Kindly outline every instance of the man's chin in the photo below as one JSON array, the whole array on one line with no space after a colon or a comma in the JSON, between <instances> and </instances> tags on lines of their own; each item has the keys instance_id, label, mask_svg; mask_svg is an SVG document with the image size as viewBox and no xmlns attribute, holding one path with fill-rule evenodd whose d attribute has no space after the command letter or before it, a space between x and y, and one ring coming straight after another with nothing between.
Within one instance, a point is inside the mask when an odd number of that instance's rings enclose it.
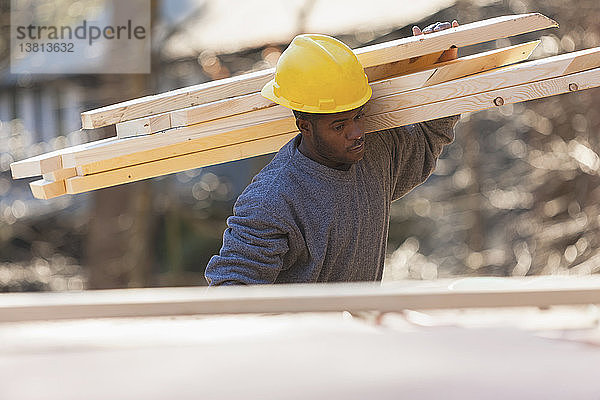
<instances>
[{"instance_id":1,"label":"man's chin","mask_svg":"<svg viewBox=\"0 0 600 400\"><path fill-rule=\"evenodd\" d=\"M353 164L359 162L364 156L364 151L359 153L353 154L348 154L348 156L346 158L346 162L350 164Z\"/></svg>"},{"instance_id":2,"label":"man's chin","mask_svg":"<svg viewBox=\"0 0 600 400\"><path fill-rule=\"evenodd\" d=\"M364 143L363 142L362 146L357 149L351 150L349 149L347 152L347 157L348 161L354 163L359 161L364 157L365 149Z\"/></svg>"}]
</instances>

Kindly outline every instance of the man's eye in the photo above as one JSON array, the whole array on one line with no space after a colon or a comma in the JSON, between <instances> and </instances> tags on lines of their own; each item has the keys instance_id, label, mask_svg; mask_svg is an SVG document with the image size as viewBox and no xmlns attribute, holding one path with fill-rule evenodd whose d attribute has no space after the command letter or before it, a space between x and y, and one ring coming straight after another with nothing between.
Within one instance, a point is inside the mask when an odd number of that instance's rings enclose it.
<instances>
[{"instance_id":1,"label":"man's eye","mask_svg":"<svg viewBox=\"0 0 600 400\"><path fill-rule=\"evenodd\" d=\"M364 113L360 113L362 114L358 114L355 118L356 119L362 119L364 117Z\"/></svg>"},{"instance_id":2,"label":"man's eye","mask_svg":"<svg viewBox=\"0 0 600 400\"><path fill-rule=\"evenodd\" d=\"M334 130L338 131L338 132L343 130L344 126L344 124L342 124L334 126Z\"/></svg>"}]
</instances>

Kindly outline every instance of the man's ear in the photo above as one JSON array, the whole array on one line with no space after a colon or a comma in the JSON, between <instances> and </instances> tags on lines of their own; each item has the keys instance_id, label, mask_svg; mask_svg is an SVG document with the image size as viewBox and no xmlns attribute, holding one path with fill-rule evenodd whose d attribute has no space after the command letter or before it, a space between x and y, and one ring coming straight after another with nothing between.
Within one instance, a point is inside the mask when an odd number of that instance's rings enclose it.
<instances>
[{"instance_id":1,"label":"man's ear","mask_svg":"<svg viewBox=\"0 0 600 400\"><path fill-rule=\"evenodd\" d=\"M313 127L312 122L303 118L299 117L300 118L296 118L296 124L298 128L302 135L306 135L311 136L313 133Z\"/></svg>"}]
</instances>

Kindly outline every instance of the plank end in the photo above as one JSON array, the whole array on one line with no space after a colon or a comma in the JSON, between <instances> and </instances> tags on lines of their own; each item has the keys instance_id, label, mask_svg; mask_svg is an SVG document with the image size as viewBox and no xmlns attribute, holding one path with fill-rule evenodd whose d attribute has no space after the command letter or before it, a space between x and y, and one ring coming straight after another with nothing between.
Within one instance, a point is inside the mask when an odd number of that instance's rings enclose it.
<instances>
[{"instance_id":1,"label":"plank end","mask_svg":"<svg viewBox=\"0 0 600 400\"><path fill-rule=\"evenodd\" d=\"M53 172L59 170L63 168L62 163L62 159L61 155L56 155L51 157L41 159L39 162L40 170L41 174Z\"/></svg>"},{"instance_id":2,"label":"plank end","mask_svg":"<svg viewBox=\"0 0 600 400\"><path fill-rule=\"evenodd\" d=\"M83 112L85 113L81 113L82 130L83 129L93 129L98 127L94 126L94 122L92 116L87 112Z\"/></svg>"},{"instance_id":3,"label":"plank end","mask_svg":"<svg viewBox=\"0 0 600 400\"><path fill-rule=\"evenodd\" d=\"M547 25L548 28L552 28L554 27L558 28L559 26L558 22L540 13L534 13L530 14L533 15L547 22L544 24Z\"/></svg>"},{"instance_id":4,"label":"plank end","mask_svg":"<svg viewBox=\"0 0 600 400\"><path fill-rule=\"evenodd\" d=\"M23 161L14 162L10 164L11 174L13 179L17 179L42 175L41 170L39 164L39 160L21 160Z\"/></svg>"},{"instance_id":5,"label":"plank end","mask_svg":"<svg viewBox=\"0 0 600 400\"><path fill-rule=\"evenodd\" d=\"M53 182L42 179L30 183L30 188L34 197L38 199L42 199L45 200L54 198L66 194L65 181L59 181Z\"/></svg>"}]
</instances>

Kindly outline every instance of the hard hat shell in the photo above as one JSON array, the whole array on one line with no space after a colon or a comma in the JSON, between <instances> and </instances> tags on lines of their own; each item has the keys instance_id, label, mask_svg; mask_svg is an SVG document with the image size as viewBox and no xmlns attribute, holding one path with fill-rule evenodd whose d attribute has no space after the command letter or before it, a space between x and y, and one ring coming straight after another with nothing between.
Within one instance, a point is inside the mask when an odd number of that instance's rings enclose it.
<instances>
[{"instance_id":1,"label":"hard hat shell","mask_svg":"<svg viewBox=\"0 0 600 400\"><path fill-rule=\"evenodd\" d=\"M275 77L264 86L261 92L263 96L279 104L291 109L311 113L334 113L347 111L360 107L368 101L372 94L368 79L360 62L352 50L342 42L329 36L316 34L304 34L296 36L280 57L276 66Z\"/></svg>"}]
</instances>

